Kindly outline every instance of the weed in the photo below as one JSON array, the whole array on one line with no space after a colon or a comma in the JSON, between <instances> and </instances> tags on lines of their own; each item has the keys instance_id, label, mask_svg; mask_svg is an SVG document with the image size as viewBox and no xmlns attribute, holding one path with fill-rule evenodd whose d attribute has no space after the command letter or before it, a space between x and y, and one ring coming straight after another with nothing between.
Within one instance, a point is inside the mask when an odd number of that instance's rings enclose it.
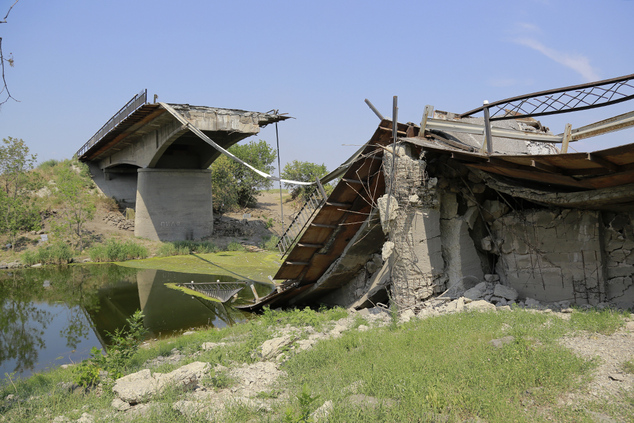
<instances>
[{"instance_id":1,"label":"weed","mask_svg":"<svg viewBox=\"0 0 634 423\"><path fill-rule=\"evenodd\" d=\"M627 373L634 374L634 359L627 361L623 364L623 370Z\"/></svg>"},{"instance_id":2,"label":"weed","mask_svg":"<svg viewBox=\"0 0 634 423\"><path fill-rule=\"evenodd\" d=\"M61 241L59 241L51 245L38 247L37 251L25 251L22 257L22 261L27 265L32 265L37 263L48 264L67 264L71 262L73 258L73 250L69 245Z\"/></svg>"},{"instance_id":3,"label":"weed","mask_svg":"<svg viewBox=\"0 0 634 423\"><path fill-rule=\"evenodd\" d=\"M245 250L244 246L236 241L232 241L227 245L226 250L229 251L243 251Z\"/></svg>"},{"instance_id":4,"label":"weed","mask_svg":"<svg viewBox=\"0 0 634 423\"><path fill-rule=\"evenodd\" d=\"M275 236L276 235L271 235L271 236L263 238L263 242L261 243L260 247L265 250L277 250L277 245L279 241L279 237Z\"/></svg>"},{"instance_id":5,"label":"weed","mask_svg":"<svg viewBox=\"0 0 634 423\"><path fill-rule=\"evenodd\" d=\"M122 376L132 356L137 352L138 348L146 333L146 329L143 325L143 313L138 309L127 321L128 327L123 329L119 328L113 333L107 332L111 339L111 344L105 356L100 349L93 347L91 351L91 358L83 362L76 369L75 382L81 386L88 387L94 386L99 382L100 376L100 370L104 370L108 372L109 376L116 379Z\"/></svg>"},{"instance_id":6,"label":"weed","mask_svg":"<svg viewBox=\"0 0 634 423\"><path fill-rule=\"evenodd\" d=\"M118 241L114 239L109 239L106 243L96 245L88 251L91 260L96 262L119 261L141 258L146 258L148 254L147 248L131 241Z\"/></svg>"},{"instance_id":7,"label":"weed","mask_svg":"<svg viewBox=\"0 0 634 423\"><path fill-rule=\"evenodd\" d=\"M236 381L227 374L229 373L222 371L214 373L215 375L205 380L209 383L206 383L217 389L225 389L235 385Z\"/></svg>"},{"instance_id":8,"label":"weed","mask_svg":"<svg viewBox=\"0 0 634 423\"><path fill-rule=\"evenodd\" d=\"M273 218L269 218L265 221L265 225L266 229L268 229L274 226L274 222Z\"/></svg>"},{"instance_id":9,"label":"weed","mask_svg":"<svg viewBox=\"0 0 634 423\"><path fill-rule=\"evenodd\" d=\"M161 245L158 252L158 255L163 256L169 256L184 255L196 253L200 254L215 253L221 250L216 245L208 241L201 242L187 241L178 241L174 242L168 242Z\"/></svg>"},{"instance_id":10,"label":"weed","mask_svg":"<svg viewBox=\"0 0 634 423\"><path fill-rule=\"evenodd\" d=\"M298 402L299 411L293 411L292 409L288 408L285 415L284 422L290 423L309 422L310 414L312 410L313 404L319 397L318 395L311 395L308 385L304 384L300 393L295 396Z\"/></svg>"}]
</instances>

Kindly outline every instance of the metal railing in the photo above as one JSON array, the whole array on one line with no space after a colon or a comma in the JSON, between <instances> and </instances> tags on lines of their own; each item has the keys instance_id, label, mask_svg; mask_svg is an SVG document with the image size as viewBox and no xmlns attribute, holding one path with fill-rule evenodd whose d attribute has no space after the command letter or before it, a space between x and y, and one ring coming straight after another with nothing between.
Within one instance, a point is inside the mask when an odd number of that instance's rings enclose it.
<instances>
[{"instance_id":1,"label":"metal railing","mask_svg":"<svg viewBox=\"0 0 634 423\"><path fill-rule=\"evenodd\" d=\"M224 303L231 299L236 294L243 290L248 285L249 281L223 282L202 282L196 283L192 281L191 283L177 284L180 286L188 288L207 296L214 298Z\"/></svg>"},{"instance_id":2,"label":"metal railing","mask_svg":"<svg viewBox=\"0 0 634 423\"><path fill-rule=\"evenodd\" d=\"M318 188L310 196L299 211L295 216L290 224L277 243L277 247L281 255L285 256L292 247L294 246L305 230L312 221L317 212L323 205L326 201L326 194L321 184L318 184Z\"/></svg>"},{"instance_id":3,"label":"metal railing","mask_svg":"<svg viewBox=\"0 0 634 423\"><path fill-rule=\"evenodd\" d=\"M147 88L136 95L117 112L77 151L76 156L81 157L89 149L113 129L123 120L143 105L147 103Z\"/></svg>"},{"instance_id":4,"label":"metal railing","mask_svg":"<svg viewBox=\"0 0 634 423\"><path fill-rule=\"evenodd\" d=\"M549 90L515 97L486 104L481 107L462 114L460 118L472 115L481 111L490 111L489 121L491 121L543 116L585 110L623 102L634 98L634 73L625 76L584 84Z\"/></svg>"}]
</instances>

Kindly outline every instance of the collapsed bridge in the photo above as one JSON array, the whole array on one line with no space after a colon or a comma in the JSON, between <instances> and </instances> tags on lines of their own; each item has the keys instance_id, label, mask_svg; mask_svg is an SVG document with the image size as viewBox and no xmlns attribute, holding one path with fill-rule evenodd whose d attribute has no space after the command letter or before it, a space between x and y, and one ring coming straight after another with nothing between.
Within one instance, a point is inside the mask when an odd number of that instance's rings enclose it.
<instances>
[{"instance_id":1,"label":"collapsed bridge","mask_svg":"<svg viewBox=\"0 0 634 423\"><path fill-rule=\"evenodd\" d=\"M88 164L94 181L104 194L115 199L121 204L135 209L135 236L161 241L198 240L212 236L213 224L210 165L222 154L217 147L225 149L246 138L259 133L261 127L290 118L273 112L267 113L179 104L147 103L147 89L133 98L108 121L76 154L79 160Z\"/></svg>"},{"instance_id":2,"label":"collapsed bridge","mask_svg":"<svg viewBox=\"0 0 634 423\"><path fill-rule=\"evenodd\" d=\"M274 307L321 303L356 308L392 301L400 311L415 308L436 295L458 296L482 282L501 284L514 290L521 297L542 301L597 305L604 302L628 309L634 306L634 143L588 153L566 153L570 142L634 126L634 111L574 129L568 124L562 134L553 134L533 117L586 109L634 99L634 74L610 80L530 94L492 103L461 115L425 108L420 125L382 118L370 140L342 167L341 178L332 192L281 247L286 258L274 278L280 281L277 291L247 308ZM507 298L490 298L497 305L507 305ZM484 112L484 118L470 117L477 112Z\"/></svg>"}]
</instances>

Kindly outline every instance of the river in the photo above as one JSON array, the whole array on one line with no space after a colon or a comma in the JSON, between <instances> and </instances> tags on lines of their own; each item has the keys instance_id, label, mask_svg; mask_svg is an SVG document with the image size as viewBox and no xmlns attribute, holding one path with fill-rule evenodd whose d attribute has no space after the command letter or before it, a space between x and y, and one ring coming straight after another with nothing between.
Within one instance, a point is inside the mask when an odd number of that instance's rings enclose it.
<instances>
[{"instance_id":1,"label":"river","mask_svg":"<svg viewBox=\"0 0 634 423\"><path fill-rule=\"evenodd\" d=\"M166 337L190 329L202 327L222 327L247 320L250 315L232 306L253 301L254 293L248 285L223 305L219 300L179 289L179 285L191 282L230 282L236 280L226 276L181 273L158 270L141 270L110 264L87 265L23 269L0 272L0 383L62 365L77 362L90 356L91 347L107 348L110 333L125 326L127 319L139 308L144 314L144 325L148 331L148 338ZM273 286L255 282L254 287L259 296L268 294Z\"/></svg>"}]
</instances>

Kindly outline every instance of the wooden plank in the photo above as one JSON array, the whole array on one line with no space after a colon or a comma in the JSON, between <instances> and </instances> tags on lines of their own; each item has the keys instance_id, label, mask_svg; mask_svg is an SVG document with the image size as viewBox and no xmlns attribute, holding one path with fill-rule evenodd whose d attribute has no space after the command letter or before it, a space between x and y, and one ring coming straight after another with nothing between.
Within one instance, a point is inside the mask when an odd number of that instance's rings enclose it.
<instances>
[{"instance_id":1,"label":"wooden plank","mask_svg":"<svg viewBox=\"0 0 634 423\"><path fill-rule=\"evenodd\" d=\"M337 228L337 225L331 224L326 224L314 223L314 222L309 225L312 226L322 228L328 228L332 229Z\"/></svg>"},{"instance_id":2,"label":"wooden plank","mask_svg":"<svg viewBox=\"0 0 634 423\"><path fill-rule=\"evenodd\" d=\"M560 174L562 170L555 166L545 163L534 160L531 160L531 167L532 167L541 171L552 173Z\"/></svg>"},{"instance_id":3,"label":"wooden plank","mask_svg":"<svg viewBox=\"0 0 634 423\"><path fill-rule=\"evenodd\" d=\"M520 168L514 168L502 166L498 166L483 164L466 164L466 166L509 177L537 182L552 185L557 185L585 189L591 189L588 185L571 177L562 175L552 174L546 174L541 172L537 172L533 169L527 170Z\"/></svg>"},{"instance_id":4,"label":"wooden plank","mask_svg":"<svg viewBox=\"0 0 634 423\"><path fill-rule=\"evenodd\" d=\"M617 172L620 170L620 166L617 165L609 160L602 157L595 153L587 153L586 159L589 161L597 164L604 168L609 170L613 172Z\"/></svg>"}]
</instances>

